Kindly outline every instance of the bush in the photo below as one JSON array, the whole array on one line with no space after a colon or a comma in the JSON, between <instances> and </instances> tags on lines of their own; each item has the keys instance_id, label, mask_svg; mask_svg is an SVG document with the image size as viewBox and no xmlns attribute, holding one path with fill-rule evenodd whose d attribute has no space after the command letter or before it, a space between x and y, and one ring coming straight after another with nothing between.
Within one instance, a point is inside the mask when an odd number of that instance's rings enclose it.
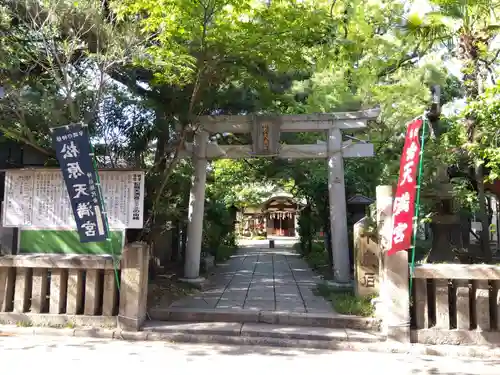
<instances>
[{"instance_id":1,"label":"bush","mask_svg":"<svg viewBox=\"0 0 500 375\"><path fill-rule=\"evenodd\" d=\"M227 260L237 250L237 242L233 219L233 218L228 208L223 204L215 202L207 202L205 213L205 219L203 235L203 247L206 252L214 256L216 262L221 262Z\"/></svg>"},{"instance_id":2,"label":"bush","mask_svg":"<svg viewBox=\"0 0 500 375\"><path fill-rule=\"evenodd\" d=\"M335 311L340 314L347 315L354 315L364 317L370 317L374 315L375 309L371 301L375 296L361 297L356 296L352 289L337 289L324 284L318 284L315 290L315 294L319 295L330 301Z\"/></svg>"},{"instance_id":3,"label":"bush","mask_svg":"<svg viewBox=\"0 0 500 375\"><path fill-rule=\"evenodd\" d=\"M312 232L314 231L313 227L314 227L310 213L310 211L305 210L300 216L298 222L298 230L300 245L299 249L300 253L306 255L309 251L309 249L313 240L314 233Z\"/></svg>"},{"instance_id":4,"label":"bush","mask_svg":"<svg viewBox=\"0 0 500 375\"><path fill-rule=\"evenodd\" d=\"M314 269L314 270L318 270L329 266L329 259L327 251L325 249L323 244L317 242L313 242L312 247L312 251L305 256L306 260L310 267Z\"/></svg>"},{"instance_id":5,"label":"bush","mask_svg":"<svg viewBox=\"0 0 500 375\"><path fill-rule=\"evenodd\" d=\"M222 244L217 247L215 254L215 261L218 262L223 262L229 259L235 252L237 248L235 247L230 246Z\"/></svg>"}]
</instances>

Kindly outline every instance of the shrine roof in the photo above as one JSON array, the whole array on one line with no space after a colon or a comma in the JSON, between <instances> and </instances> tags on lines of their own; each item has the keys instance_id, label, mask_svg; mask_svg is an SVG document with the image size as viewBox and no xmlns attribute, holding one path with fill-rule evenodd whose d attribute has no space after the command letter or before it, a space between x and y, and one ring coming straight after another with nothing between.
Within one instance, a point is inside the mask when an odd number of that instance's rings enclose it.
<instances>
[{"instance_id":1,"label":"shrine roof","mask_svg":"<svg viewBox=\"0 0 500 375\"><path fill-rule=\"evenodd\" d=\"M368 205L366 204L371 204L376 201L375 200L371 198L365 196L361 194L355 194L355 195L351 197L347 200L347 204L363 204Z\"/></svg>"}]
</instances>

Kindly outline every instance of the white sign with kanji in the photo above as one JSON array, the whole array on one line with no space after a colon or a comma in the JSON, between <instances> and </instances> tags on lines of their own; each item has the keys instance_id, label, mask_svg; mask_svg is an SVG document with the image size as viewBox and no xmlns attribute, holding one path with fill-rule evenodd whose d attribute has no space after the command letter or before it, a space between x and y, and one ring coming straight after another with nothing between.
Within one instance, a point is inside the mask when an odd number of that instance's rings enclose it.
<instances>
[{"instance_id":1,"label":"white sign with kanji","mask_svg":"<svg viewBox=\"0 0 500 375\"><path fill-rule=\"evenodd\" d=\"M59 228L75 229L76 225L73 215L69 198L60 170L52 169L35 169L33 170L14 170L6 172L3 212L3 226L24 228L35 227L40 229ZM109 227L113 229L139 229L143 227L144 193L144 172L138 171L100 171L99 175L101 180L103 196L108 217ZM87 214L88 207L78 207L77 214L83 215ZM81 190L75 188L73 194L84 194Z\"/></svg>"}]
</instances>

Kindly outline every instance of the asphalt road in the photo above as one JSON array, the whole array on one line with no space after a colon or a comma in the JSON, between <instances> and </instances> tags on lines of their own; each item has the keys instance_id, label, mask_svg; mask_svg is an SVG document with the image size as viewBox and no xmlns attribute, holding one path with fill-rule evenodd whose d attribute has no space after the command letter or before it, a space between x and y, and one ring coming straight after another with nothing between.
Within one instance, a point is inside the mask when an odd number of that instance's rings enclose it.
<instances>
[{"instance_id":1,"label":"asphalt road","mask_svg":"<svg viewBox=\"0 0 500 375\"><path fill-rule=\"evenodd\" d=\"M159 342L133 342L79 338L29 336L31 337L0 337L0 366L2 373L15 374L35 374L39 375L78 374L98 375L110 373L114 375L121 374L153 374L184 375L201 374L236 375L265 374L308 375L314 370L322 374L374 374L417 375L432 374L461 375L470 374L479 375L500 374L500 360L479 360L463 358L430 357L410 355L357 352L307 350L269 348L265 347L175 344Z\"/></svg>"}]
</instances>

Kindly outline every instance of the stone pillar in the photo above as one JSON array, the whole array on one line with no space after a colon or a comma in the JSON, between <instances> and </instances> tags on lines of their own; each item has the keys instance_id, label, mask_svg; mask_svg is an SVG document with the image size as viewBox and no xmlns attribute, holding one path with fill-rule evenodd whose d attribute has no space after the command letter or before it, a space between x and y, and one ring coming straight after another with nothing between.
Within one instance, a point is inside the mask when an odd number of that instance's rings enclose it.
<instances>
[{"instance_id":1,"label":"stone pillar","mask_svg":"<svg viewBox=\"0 0 500 375\"><path fill-rule=\"evenodd\" d=\"M68 273L68 281L67 285L68 291L66 312L68 315L72 315L81 314L83 307L84 279L83 280L84 272L80 269L70 269Z\"/></svg>"},{"instance_id":2,"label":"stone pillar","mask_svg":"<svg viewBox=\"0 0 500 375\"><path fill-rule=\"evenodd\" d=\"M296 211L294 214L294 227L295 231L294 235L297 239L299 236L299 211Z\"/></svg>"},{"instance_id":3,"label":"stone pillar","mask_svg":"<svg viewBox=\"0 0 500 375\"><path fill-rule=\"evenodd\" d=\"M60 314L63 312L66 305L67 298L68 276L68 269L52 269L51 273L50 284L50 293L49 310L50 314Z\"/></svg>"},{"instance_id":4,"label":"stone pillar","mask_svg":"<svg viewBox=\"0 0 500 375\"><path fill-rule=\"evenodd\" d=\"M143 243L133 243L125 246L122 254L121 265L121 275L120 296L118 322L120 328L126 330L136 331L140 329L145 319L147 312L148 278L149 262L149 250L147 245Z\"/></svg>"},{"instance_id":5,"label":"stone pillar","mask_svg":"<svg viewBox=\"0 0 500 375\"><path fill-rule=\"evenodd\" d=\"M102 316L114 316L116 311L116 304L118 291L117 286L115 271L113 270L104 270L103 287L103 299Z\"/></svg>"},{"instance_id":6,"label":"stone pillar","mask_svg":"<svg viewBox=\"0 0 500 375\"><path fill-rule=\"evenodd\" d=\"M196 281L199 277L201 251L204 213L205 187L206 182L207 166L206 154L208 138L208 132L202 131L195 135L194 146L194 154L193 158L194 164L194 175L192 179L192 185L190 193L187 236L187 244L185 260L184 277L187 281Z\"/></svg>"},{"instance_id":7,"label":"stone pillar","mask_svg":"<svg viewBox=\"0 0 500 375\"><path fill-rule=\"evenodd\" d=\"M47 301L48 277L48 269L42 268L33 268L32 284L31 305L31 313L46 313Z\"/></svg>"},{"instance_id":8,"label":"stone pillar","mask_svg":"<svg viewBox=\"0 0 500 375\"><path fill-rule=\"evenodd\" d=\"M9 312L13 310L14 297L16 270L14 267L0 267L0 312Z\"/></svg>"},{"instance_id":9,"label":"stone pillar","mask_svg":"<svg viewBox=\"0 0 500 375\"><path fill-rule=\"evenodd\" d=\"M101 278L98 270L94 269L89 269L86 274L85 289L84 314L85 315L93 316L98 314L98 310L100 301L100 296L99 296L101 288Z\"/></svg>"},{"instance_id":10,"label":"stone pillar","mask_svg":"<svg viewBox=\"0 0 500 375\"><path fill-rule=\"evenodd\" d=\"M380 254L378 242L368 236L365 232L368 228L368 219L366 216L354 224L353 232L355 283L355 292L357 296L366 297L378 294L379 292L380 281L379 262Z\"/></svg>"},{"instance_id":11,"label":"stone pillar","mask_svg":"<svg viewBox=\"0 0 500 375\"><path fill-rule=\"evenodd\" d=\"M14 302L14 307L13 311L16 313L23 313L28 312L29 302L31 298L32 278L32 268L16 267L15 289Z\"/></svg>"},{"instance_id":12,"label":"stone pillar","mask_svg":"<svg viewBox=\"0 0 500 375\"><path fill-rule=\"evenodd\" d=\"M376 191L377 220L378 226L381 255L380 260L381 267L380 300L382 304L382 310L383 328L389 339L406 343L410 343L410 315L409 282L408 251L401 251L387 257L387 251L391 248L393 214L392 216L393 186L377 186Z\"/></svg>"},{"instance_id":13,"label":"stone pillar","mask_svg":"<svg viewBox=\"0 0 500 375\"><path fill-rule=\"evenodd\" d=\"M350 267L348 237L346 203L345 191L344 172L342 149L342 135L340 129L333 128L328 130L328 184L329 196L331 237L333 258L333 268L335 281L342 283L346 283L350 282Z\"/></svg>"}]
</instances>

